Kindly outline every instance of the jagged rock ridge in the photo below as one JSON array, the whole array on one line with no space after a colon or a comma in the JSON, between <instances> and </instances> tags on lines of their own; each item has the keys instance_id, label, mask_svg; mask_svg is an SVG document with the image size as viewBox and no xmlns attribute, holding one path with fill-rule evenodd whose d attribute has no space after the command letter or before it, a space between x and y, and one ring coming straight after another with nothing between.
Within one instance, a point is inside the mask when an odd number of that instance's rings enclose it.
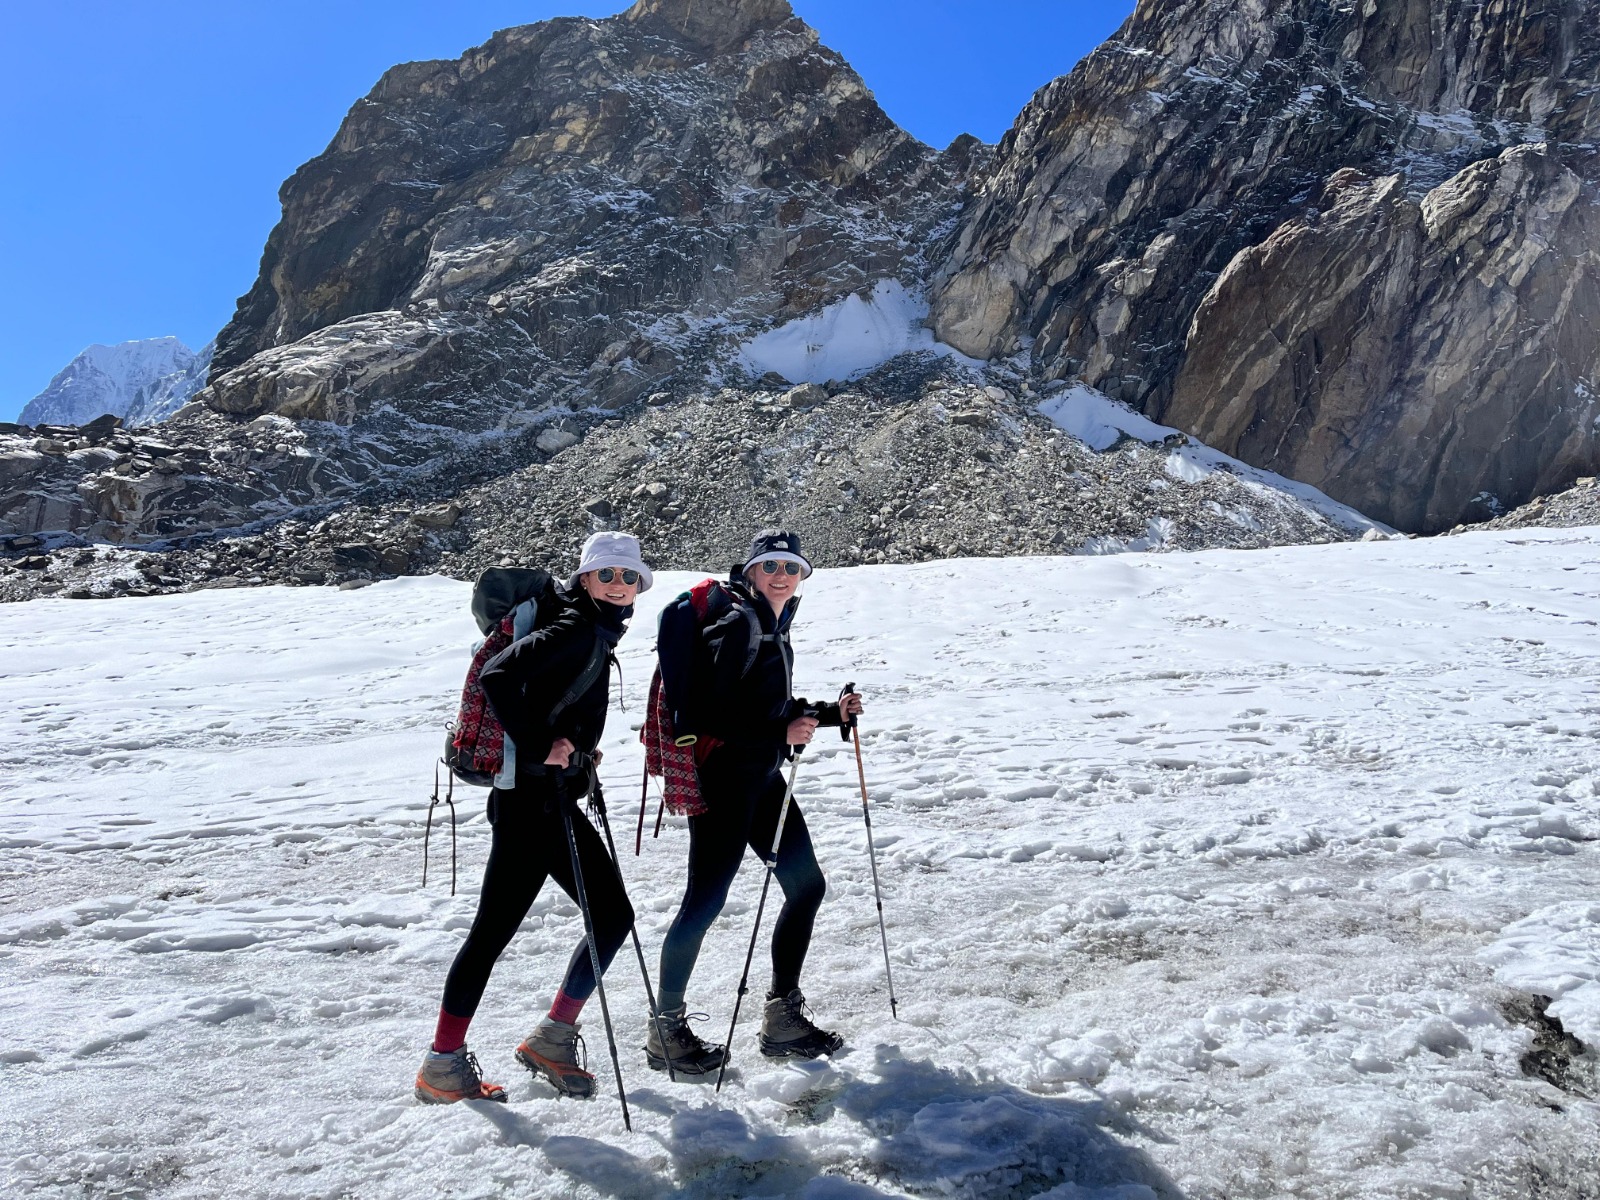
<instances>
[{"instance_id":1,"label":"jagged rock ridge","mask_svg":"<svg viewBox=\"0 0 1600 1200\"><path fill-rule=\"evenodd\" d=\"M1143 0L1119 34L1033 100L998 150L932 298L937 333L966 352L987 357L1026 348L1047 377L1078 376L1229 453L1310 483L1380 519L1411 530L1436 531L1557 487L1600 464L1594 395L1600 354L1595 266L1595 88L1600 85L1600 27L1581 0L1398 0L1390 2Z\"/></svg>"},{"instance_id":2,"label":"jagged rock ridge","mask_svg":"<svg viewBox=\"0 0 1600 1200\"><path fill-rule=\"evenodd\" d=\"M743 335L891 278L914 286L939 229L952 223L971 146L939 155L902 132L882 112L858 76L778 0L716 4L645 0L614 19L561 19L503 31L458 60L396 66L350 113L330 146L283 185L283 218L267 242L260 278L220 337L209 387L162 431L169 440L204 451L185 474L115 489L125 507L97 509L92 535L135 544L280 519L300 510L469 484L544 457L611 411L657 392L704 387ZM29 485L58 493L73 481L63 476Z\"/></svg>"},{"instance_id":3,"label":"jagged rock ridge","mask_svg":"<svg viewBox=\"0 0 1600 1200\"><path fill-rule=\"evenodd\" d=\"M284 217L267 243L261 276L222 335L205 405L219 413L327 422L359 432L339 443L347 459L372 440L367 474L383 474L387 457L409 466L436 467L446 442L530 426L556 406L614 408L687 381L697 382L707 356L735 329L796 315L884 278L919 275L912 263L931 228L953 214L955 165L907 136L885 116L856 74L781 2L697 5L643 1L612 20L562 19L504 31L460 60L397 66L351 112L330 147L283 186Z\"/></svg>"},{"instance_id":4,"label":"jagged rock ridge","mask_svg":"<svg viewBox=\"0 0 1600 1200\"><path fill-rule=\"evenodd\" d=\"M259 278L221 338L209 387L147 447L124 432L103 446L65 431L0 428L0 533L64 528L100 541L178 546L221 530L237 551L204 553L219 577L336 579L482 564L501 541L484 515L532 505L518 554L561 554L596 524L638 521L668 562L743 539L749 498L769 520L810 514L839 528L821 541L830 562L1105 546L1243 544L1352 535L1297 514L1268 520L1222 496L1222 512L1192 510L1198 482L1132 468L1072 469L1088 486L1020 491L1009 471L960 472L970 512L1006 514L1011 543L976 537L960 508L898 502L935 485L941 457L902 477L892 470L917 444L967 446L932 425L930 394L1000 384L1026 408L1060 381L1081 378L1244 459L1297 476L1413 529L1439 526L1570 478L1591 453L1592 202L1587 147L1594 36L1564 6L1424 4L1145 2L1114 41L1035 98L998 151L963 139L939 154L894 127L850 68L779 0L646 0L608 20L565 19L501 32L459 60L398 66L351 112L329 149L289 180ZM864 395L873 415L828 435L890 512L857 511L857 493L761 486L733 505L703 486L720 462L748 455L749 412L771 407L784 382L741 375L739 348L756 334L894 280L913 293L932 279L936 330L961 349L994 360L978 375L917 352L826 396ZM580 467L616 490L636 432L673 419L694 453L660 456L667 503L592 509L563 473ZM1473 347L1494 360L1484 372L1460 365ZM455 513L439 526L411 521L417 511ZM804 475L801 455L772 460Z\"/></svg>"}]
</instances>

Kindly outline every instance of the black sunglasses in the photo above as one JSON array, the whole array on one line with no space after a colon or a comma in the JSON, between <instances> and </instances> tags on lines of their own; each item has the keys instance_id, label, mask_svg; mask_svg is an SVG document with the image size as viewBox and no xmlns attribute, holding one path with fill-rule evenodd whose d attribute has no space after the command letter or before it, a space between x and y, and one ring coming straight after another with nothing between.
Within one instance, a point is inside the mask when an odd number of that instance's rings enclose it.
<instances>
[{"instance_id":1,"label":"black sunglasses","mask_svg":"<svg viewBox=\"0 0 1600 1200\"><path fill-rule=\"evenodd\" d=\"M764 560L760 565L764 575L775 575L781 565L786 575L795 576L801 573L801 565L792 561Z\"/></svg>"},{"instance_id":2,"label":"black sunglasses","mask_svg":"<svg viewBox=\"0 0 1600 1200\"><path fill-rule=\"evenodd\" d=\"M617 569L609 567L602 567L595 572L601 584L610 584L620 575L622 583L629 586L637 584L641 578L639 572L631 569Z\"/></svg>"}]
</instances>

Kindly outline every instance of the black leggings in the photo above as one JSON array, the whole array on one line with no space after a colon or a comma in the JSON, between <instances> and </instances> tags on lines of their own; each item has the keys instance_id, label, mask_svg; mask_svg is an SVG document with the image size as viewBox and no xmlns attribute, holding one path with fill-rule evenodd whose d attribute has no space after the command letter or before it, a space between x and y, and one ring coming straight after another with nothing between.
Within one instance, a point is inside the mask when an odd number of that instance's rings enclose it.
<instances>
[{"instance_id":1,"label":"black leggings","mask_svg":"<svg viewBox=\"0 0 1600 1200\"><path fill-rule=\"evenodd\" d=\"M714 752L700 771L701 790L709 811L689 818L690 838L687 887L681 906L664 940L660 968L660 1005L665 1010L682 1003L704 936L721 911L747 847L764 862L770 851L787 782L779 761L739 759L725 747ZM776 921L771 942L772 992L783 995L797 986L826 887L805 821L796 803L791 802L774 870L785 899Z\"/></svg>"},{"instance_id":2,"label":"black leggings","mask_svg":"<svg viewBox=\"0 0 1600 1200\"><path fill-rule=\"evenodd\" d=\"M577 901L563 819L553 804L547 805L553 785L544 779L526 780L514 791L491 790L487 809L494 836L474 922L447 975L442 1007L454 1017L473 1017L495 963L521 924L547 877L552 877L567 895ZM597 831L581 814L573 814L573 829L603 971L609 964L634 924L634 914L617 871ZM586 938L581 935L569 963L561 990L574 999L588 999L596 985ZM574 791L583 787L581 777L573 782Z\"/></svg>"}]
</instances>

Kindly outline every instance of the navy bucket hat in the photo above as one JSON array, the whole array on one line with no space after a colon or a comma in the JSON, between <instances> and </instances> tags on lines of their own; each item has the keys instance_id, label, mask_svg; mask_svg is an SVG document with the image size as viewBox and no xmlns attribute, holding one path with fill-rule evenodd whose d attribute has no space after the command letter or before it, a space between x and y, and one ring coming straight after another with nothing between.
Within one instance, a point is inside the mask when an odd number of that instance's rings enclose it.
<instances>
[{"instance_id":1,"label":"navy bucket hat","mask_svg":"<svg viewBox=\"0 0 1600 1200\"><path fill-rule=\"evenodd\" d=\"M748 574L751 568L765 561L793 562L801 565L801 579L808 577L813 571L812 565L802 554L799 536L793 532L777 529L766 529L757 533L753 539L744 564L743 573Z\"/></svg>"}]
</instances>

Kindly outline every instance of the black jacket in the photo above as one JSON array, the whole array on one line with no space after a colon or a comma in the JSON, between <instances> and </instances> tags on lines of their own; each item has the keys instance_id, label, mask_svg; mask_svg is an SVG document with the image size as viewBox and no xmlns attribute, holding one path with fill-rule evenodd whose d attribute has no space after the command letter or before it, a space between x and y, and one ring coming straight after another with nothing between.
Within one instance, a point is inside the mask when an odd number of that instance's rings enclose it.
<instances>
[{"instance_id":1,"label":"black jacket","mask_svg":"<svg viewBox=\"0 0 1600 1200\"><path fill-rule=\"evenodd\" d=\"M716 738L732 747L765 753L785 750L787 726L811 708L824 724L839 725L838 705L811 706L792 695L793 651L787 635L799 601L792 598L777 617L766 600L736 578L724 586L736 597L734 606L701 629L688 602L675 603L664 610L659 631L658 648L664 688L677 734ZM752 662L749 655L752 631L747 611L755 615L761 641Z\"/></svg>"},{"instance_id":2,"label":"black jacket","mask_svg":"<svg viewBox=\"0 0 1600 1200\"><path fill-rule=\"evenodd\" d=\"M517 749L518 770L543 764L555 739L566 736L580 752L593 753L603 733L608 705L612 655L633 609L598 603L581 591L561 591L559 615L489 660L479 677L490 705ZM552 711L580 678L596 654L602 657L592 683L552 718Z\"/></svg>"}]
</instances>

